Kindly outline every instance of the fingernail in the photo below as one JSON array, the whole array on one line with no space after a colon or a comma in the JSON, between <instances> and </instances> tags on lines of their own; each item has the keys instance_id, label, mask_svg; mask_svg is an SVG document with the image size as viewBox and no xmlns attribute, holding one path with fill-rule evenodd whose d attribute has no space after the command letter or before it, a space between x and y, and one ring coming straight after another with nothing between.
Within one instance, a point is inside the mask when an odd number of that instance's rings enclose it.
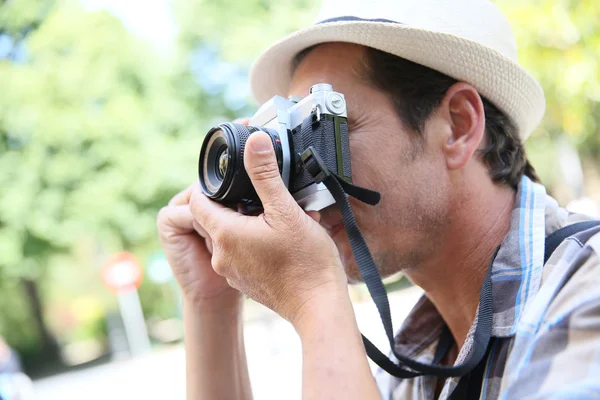
<instances>
[{"instance_id":1,"label":"fingernail","mask_svg":"<svg viewBox=\"0 0 600 400\"><path fill-rule=\"evenodd\" d=\"M267 134L260 132L262 133L258 133L251 135L256 137L250 137L250 144L253 151L259 153L264 153L270 151L273 147L271 140Z\"/></svg>"}]
</instances>

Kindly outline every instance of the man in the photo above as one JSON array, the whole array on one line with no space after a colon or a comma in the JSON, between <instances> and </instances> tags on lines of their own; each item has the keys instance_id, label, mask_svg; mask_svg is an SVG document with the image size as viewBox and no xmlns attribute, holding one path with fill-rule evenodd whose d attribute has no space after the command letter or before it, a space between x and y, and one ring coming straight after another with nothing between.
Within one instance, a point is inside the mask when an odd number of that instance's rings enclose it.
<instances>
[{"instance_id":1,"label":"man","mask_svg":"<svg viewBox=\"0 0 600 400\"><path fill-rule=\"evenodd\" d=\"M440 365L459 365L471 351L482 284L491 263L493 317L490 343L476 398L587 398L600 391L600 228L590 228L561 243L544 266L544 237L585 217L569 214L545 194L525 156L523 142L543 117L544 97L538 83L516 63L516 48L509 25L494 5L485 0L383 0L368 2L325 2L316 24L294 33L274 45L260 57L250 77L255 96L262 103L275 94L305 96L312 84L327 82L347 97L353 183L380 191L382 202L374 207L351 201L357 221L382 276L401 271L426 292L396 335L396 352L430 364L444 330L451 332L451 348L443 353ZM244 215L206 199L196 182L177 196L159 214L158 225L166 255L184 293L188 399L251 399L242 332L242 293L260 302L291 322L301 339L303 356L303 399L417 399L450 398L461 378L440 379L430 375L399 380L382 371L372 378L347 291L347 283L361 280L337 206L306 214L294 201L281 180L270 140L263 133L254 133L246 144L245 167L265 208L261 216Z\"/></svg>"}]
</instances>

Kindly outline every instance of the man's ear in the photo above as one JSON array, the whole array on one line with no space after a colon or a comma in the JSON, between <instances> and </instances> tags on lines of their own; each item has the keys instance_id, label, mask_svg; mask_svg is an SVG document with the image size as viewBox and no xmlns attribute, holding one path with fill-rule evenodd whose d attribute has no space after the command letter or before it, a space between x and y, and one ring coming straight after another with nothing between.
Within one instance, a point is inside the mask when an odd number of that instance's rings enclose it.
<instances>
[{"instance_id":1,"label":"man's ear","mask_svg":"<svg viewBox=\"0 0 600 400\"><path fill-rule=\"evenodd\" d=\"M472 86L463 82L459 82L449 88L440 105L442 114L449 124L450 128L443 144L442 149L445 156L448 169L453 170L462 169L472 157L483 139L485 128L485 117L483 105L481 98L476 89Z\"/></svg>"}]
</instances>

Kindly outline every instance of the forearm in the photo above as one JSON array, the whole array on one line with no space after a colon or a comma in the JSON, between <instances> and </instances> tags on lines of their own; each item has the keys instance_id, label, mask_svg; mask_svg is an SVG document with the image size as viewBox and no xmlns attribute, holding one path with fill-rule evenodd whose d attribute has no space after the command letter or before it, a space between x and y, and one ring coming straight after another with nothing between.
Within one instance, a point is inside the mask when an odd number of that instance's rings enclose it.
<instances>
[{"instance_id":1,"label":"forearm","mask_svg":"<svg viewBox=\"0 0 600 400\"><path fill-rule=\"evenodd\" d=\"M303 356L303 399L342 399L353 400L380 399L380 395L369 367L360 333L356 324L354 313L347 291L333 296L329 295L307 307L296 327L301 339Z\"/></svg>"},{"instance_id":2,"label":"forearm","mask_svg":"<svg viewBox=\"0 0 600 400\"><path fill-rule=\"evenodd\" d=\"M210 305L194 305L188 302L184 302L184 315L186 358L186 388L188 400L223 399L233 399L248 400L252 398L244 345L243 339L242 298L238 295Z\"/></svg>"}]
</instances>

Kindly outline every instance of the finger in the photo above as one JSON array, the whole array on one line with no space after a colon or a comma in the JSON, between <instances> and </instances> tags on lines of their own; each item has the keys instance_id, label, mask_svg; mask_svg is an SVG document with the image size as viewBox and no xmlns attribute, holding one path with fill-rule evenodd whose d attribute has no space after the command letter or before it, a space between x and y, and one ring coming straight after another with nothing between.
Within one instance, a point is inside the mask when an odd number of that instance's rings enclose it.
<instances>
[{"instance_id":1,"label":"finger","mask_svg":"<svg viewBox=\"0 0 600 400\"><path fill-rule=\"evenodd\" d=\"M198 222L194 220L193 223L194 228L197 233L204 239L206 247L211 255L213 252L212 239L204 229Z\"/></svg>"},{"instance_id":2,"label":"finger","mask_svg":"<svg viewBox=\"0 0 600 400\"><path fill-rule=\"evenodd\" d=\"M205 244L208 251L212 256L213 253L213 249L212 240L210 238L206 238L208 239L205 239Z\"/></svg>"},{"instance_id":3,"label":"finger","mask_svg":"<svg viewBox=\"0 0 600 400\"><path fill-rule=\"evenodd\" d=\"M215 238L215 230L221 225L232 223L232 219L244 217L235 211L227 207L213 201L206 196L199 187L193 187L190 199L190 209L193 217L200 225L210 237Z\"/></svg>"},{"instance_id":4,"label":"finger","mask_svg":"<svg viewBox=\"0 0 600 400\"><path fill-rule=\"evenodd\" d=\"M175 236L191 233L194 229L193 223L194 219L188 205L181 205L179 206L167 206L160 210L157 219L157 225L161 238L167 240Z\"/></svg>"},{"instance_id":5,"label":"finger","mask_svg":"<svg viewBox=\"0 0 600 400\"><path fill-rule=\"evenodd\" d=\"M208 240L210 240L210 237L204 228L195 220L193 220L192 224L194 229L199 235Z\"/></svg>"},{"instance_id":6,"label":"finger","mask_svg":"<svg viewBox=\"0 0 600 400\"><path fill-rule=\"evenodd\" d=\"M189 202L191 194L193 187L198 186L200 182L196 181L185 189L176 195L169 201L169 205L178 205L189 204Z\"/></svg>"},{"instance_id":7,"label":"finger","mask_svg":"<svg viewBox=\"0 0 600 400\"><path fill-rule=\"evenodd\" d=\"M295 203L291 195L284 184L281 178L275 152L270 138L265 132L256 132L251 134L245 147L244 158L245 168L262 203L266 215L275 212L284 214L291 212L291 205Z\"/></svg>"}]
</instances>

